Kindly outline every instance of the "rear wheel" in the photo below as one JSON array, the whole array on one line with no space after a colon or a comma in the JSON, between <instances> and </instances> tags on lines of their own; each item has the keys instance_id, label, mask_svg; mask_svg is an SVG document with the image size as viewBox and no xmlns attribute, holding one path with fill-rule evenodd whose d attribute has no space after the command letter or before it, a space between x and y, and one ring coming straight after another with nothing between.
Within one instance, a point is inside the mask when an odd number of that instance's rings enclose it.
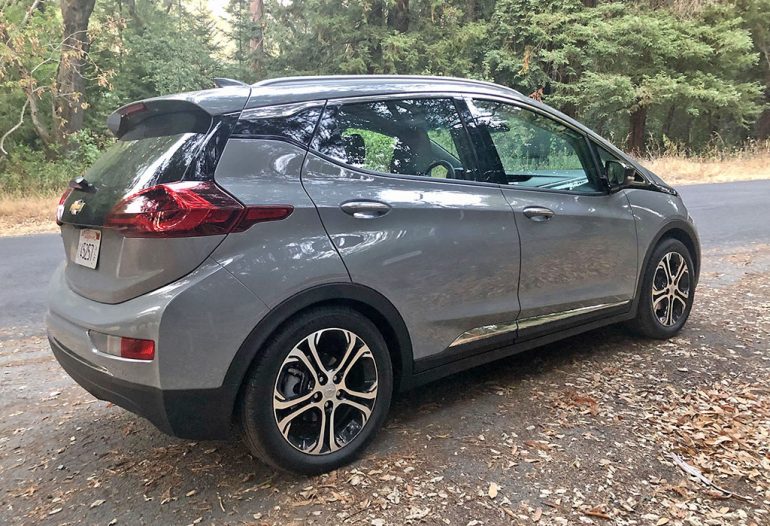
<instances>
[{"instance_id":1,"label":"rear wheel","mask_svg":"<svg viewBox=\"0 0 770 526\"><path fill-rule=\"evenodd\" d=\"M685 324L691 311L695 292L694 267L691 255L685 245L676 239L666 239L656 247L650 259L644 275L637 316L629 325L637 333L644 336L659 339L667 339L677 334Z\"/></svg>"},{"instance_id":2,"label":"rear wheel","mask_svg":"<svg viewBox=\"0 0 770 526\"><path fill-rule=\"evenodd\" d=\"M309 311L288 322L267 344L259 361L247 378L241 408L241 423L246 444L255 455L277 468L307 474L318 473L334 469L351 461L374 436L383 423L389 408L393 384L391 363L384 339L370 320L352 309L333 307Z\"/></svg>"}]
</instances>

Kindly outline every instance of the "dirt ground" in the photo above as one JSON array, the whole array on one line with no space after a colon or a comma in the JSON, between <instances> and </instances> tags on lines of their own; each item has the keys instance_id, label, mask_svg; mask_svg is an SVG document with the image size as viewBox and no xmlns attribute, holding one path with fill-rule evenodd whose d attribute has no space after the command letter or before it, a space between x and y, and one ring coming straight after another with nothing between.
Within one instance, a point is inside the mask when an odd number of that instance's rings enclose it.
<instances>
[{"instance_id":1,"label":"dirt ground","mask_svg":"<svg viewBox=\"0 0 770 526\"><path fill-rule=\"evenodd\" d=\"M165 436L143 420L105 402L96 401L70 380L51 357L40 326L5 329L0 335L0 524L363 524L445 524L467 526L509 524L770 525L770 246L755 246L739 254L707 253L692 318L680 336L667 342L636 339L617 326L599 330L461 374L396 397L387 426L357 463L324 476L305 478L275 472L250 457L238 442L189 442ZM675 457L707 478L712 485L696 479L675 463Z\"/></svg>"}]
</instances>

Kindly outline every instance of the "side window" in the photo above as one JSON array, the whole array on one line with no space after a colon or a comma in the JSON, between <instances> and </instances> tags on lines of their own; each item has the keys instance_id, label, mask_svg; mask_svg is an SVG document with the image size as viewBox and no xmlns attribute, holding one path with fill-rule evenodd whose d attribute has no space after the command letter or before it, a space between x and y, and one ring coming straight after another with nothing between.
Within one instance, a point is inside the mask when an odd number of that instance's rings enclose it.
<instances>
[{"instance_id":1,"label":"side window","mask_svg":"<svg viewBox=\"0 0 770 526\"><path fill-rule=\"evenodd\" d=\"M322 107L315 103L300 103L274 106L244 110L233 130L231 136L241 138L275 138L293 141L307 147L312 138L315 127L321 114Z\"/></svg>"},{"instance_id":2,"label":"side window","mask_svg":"<svg viewBox=\"0 0 770 526\"><path fill-rule=\"evenodd\" d=\"M466 133L453 101L449 99L395 99L375 102L327 105L311 147L320 153L352 167L384 173L423 176L437 178L472 179L468 162L469 150Z\"/></svg>"},{"instance_id":3,"label":"side window","mask_svg":"<svg viewBox=\"0 0 770 526\"><path fill-rule=\"evenodd\" d=\"M482 133L486 133L498 156L503 174L499 179L506 184L527 187L592 193L603 189L596 172L589 147L583 135L546 116L514 105L492 101L475 100L474 105L479 114L478 125Z\"/></svg>"},{"instance_id":4,"label":"side window","mask_svg":"<svg viewBox=\"0 0 770 526\"><path fill-rule=\"evenodd\" d=\"M603 168L607 161L611 160L625 162L609 151L602 146L594 142L594 146L599 157L600 163Z\"/></svg>"}]
</instances>

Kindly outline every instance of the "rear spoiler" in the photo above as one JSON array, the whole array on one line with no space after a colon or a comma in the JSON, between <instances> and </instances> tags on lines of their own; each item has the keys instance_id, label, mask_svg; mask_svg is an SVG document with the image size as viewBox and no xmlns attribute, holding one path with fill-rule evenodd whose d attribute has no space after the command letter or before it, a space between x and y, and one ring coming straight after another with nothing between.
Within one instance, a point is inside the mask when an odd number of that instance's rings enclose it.
<instances>
[{"instance_id":1,"label":"rear spoiler","mask_svg":"<svg viewBox=\"0 0 770 526\"><path fill-rule=\"evenodd\" d=\"M147 99L125 105L114 112L107 118L107 126L117 138L127 140L185 133L205 133L209 128L214 116L223 114L240 112L246 104L251 91L250 87L242 86L228 87Z\"/></svg>"}]
</instances>

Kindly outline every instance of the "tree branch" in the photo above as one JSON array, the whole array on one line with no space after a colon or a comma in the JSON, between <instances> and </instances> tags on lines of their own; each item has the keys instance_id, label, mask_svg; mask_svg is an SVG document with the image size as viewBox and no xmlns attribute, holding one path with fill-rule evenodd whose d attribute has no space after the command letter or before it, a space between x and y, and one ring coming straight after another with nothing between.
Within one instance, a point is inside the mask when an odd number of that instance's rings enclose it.
<instances>
[{"instance_id":1,"label":"tree branch","mask_svg":"<svg viewBox=\"0 0 770 526\"><path fill-rule=\"evenodd\" d=\"M36 132L45 145L50 145L51 135L40 119L39 108L37 102L36 94L32 91L28 91L24 90L30 107L30 115L33 126Z\"/></svg>"},{"instance_id":2,"label":"tree branch","mask_svg":"<svg viewBox=\"0 0 770 526\"><path fill-rule=\"evenodd\" d=\"M20 127L22 126L26 109L29 103L29 99L27 99L24 104L21 110L19 120L14 126L4 133L0 140L0 151L5 157L9 154L4 148L4 143L7 137L10 135Z\"/></svg>"}]
</instances>

